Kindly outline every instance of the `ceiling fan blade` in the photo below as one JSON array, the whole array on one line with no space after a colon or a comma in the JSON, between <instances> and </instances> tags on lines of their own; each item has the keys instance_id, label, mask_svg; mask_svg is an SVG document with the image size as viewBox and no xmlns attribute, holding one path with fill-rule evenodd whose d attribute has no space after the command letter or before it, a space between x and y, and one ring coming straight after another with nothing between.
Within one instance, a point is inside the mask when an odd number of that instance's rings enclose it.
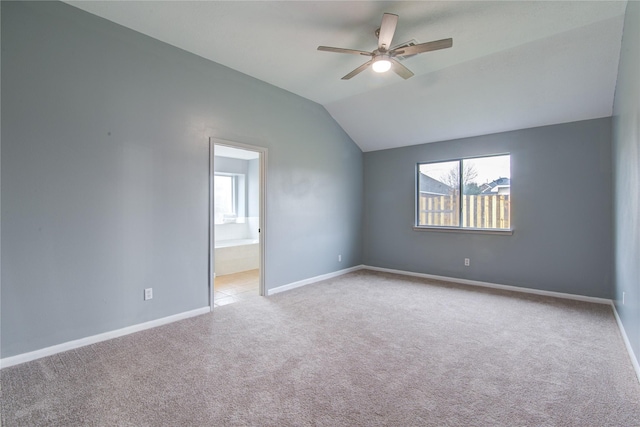
<instances>
[{"instance_id":1,"label":"ceiling fan blade","mask_svg":"<svg viewBox=\"0 0 640 427\"><path fill-rule=\"evenodd\" d=\"M340 48L324 46L318 46L317 50L322 51L339 53L352 54L362 55L369 56L373 56L373 53L359 50L349 49Z\"/></svg>"},{"instance_id":2,"label":"ceiling fan blade","mask_svg":"<svg viewBox=\"0 0 640 427\"><path fill-rule=\"evenodd\" d=\"M453 42L452 38L447 38L449 39L445 39L429 42L423 43L411 46L395 49L392 53L396 56L407 56L421 53L431 51L443 49L452 47Z\"/></svg>"},{"instance_id":3,"label":"ceiling fan blade","mask_svg":"<svg viewBox=\"0 0 640 427\"><path fill-rule=\"evenodd\" d=\"M349 73L343 77L342 76L342 80L346 80L350 79L363 71L370 65L373 63L373 60L370 60Z\"/></svg>"},{"instance_id":4,"label":"ceiling fan blade","mask_svg":"<svg viewBox=\"0 0 640 427\"><path fill-rule=\"evenodd\" d=\"M391 59L391 69L397 74L404 79L408 79L414 75L414 73L412 72L402 64L396 60L392 58Z\"/></svg>"},{"instance_id":5,"label":"ceiling fan blade","mask_svg":"<svg viewBox=\"0 0 640 427\"><path fill-rule=\"evenodd\" d=\"M378 49L386 51L391 47L391 43L394 35L398 20L398 15L388 13L384 13L378 37Z\"/></svg>"}]
</instances>

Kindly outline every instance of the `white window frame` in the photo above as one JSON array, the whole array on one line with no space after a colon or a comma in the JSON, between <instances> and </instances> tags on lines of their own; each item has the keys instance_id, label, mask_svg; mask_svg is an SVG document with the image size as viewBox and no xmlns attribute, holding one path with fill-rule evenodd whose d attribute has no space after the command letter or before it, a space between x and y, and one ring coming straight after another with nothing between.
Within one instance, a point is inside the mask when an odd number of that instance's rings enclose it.
<instances>
[{"instance_id":1,"label":"white window frame","mask_svg":"<svg viewBox=\"0 0 640 427\"><path fill-rule=\"evenodd\" d=\"M216 176L231 177L232 179L232 199L231 203L232 207L232 214L236 216L233 221L226 221L218 222L214 216L214 223L217 225L221 225L231 223L243 223L246 215L240 211L246 208L246 178L244 174L218 172L214 172L214 181Z\"/></svg>"},{"instance_id":2,"label":"white window frame","mask_svg":"<svg viewBox=\"0 0 640 427\"><path fill-rule=\"evenodd\" d=\"M498 156L512 155L509 153L498 153L489 155L450 159L434 161L418 162L415 167L414 212L414 218L413 227L414 231L458 232L467 233L483 234L512 235L514 231L512 217L509 221L510 228L483 228L469 227L462 226L462 222L457 226L419 225L420 207L420 194L429 192L420 191L420 165L440 163L453 162L459 162L459 180L458 197L461 198L463 194L464 183L463 178L464 161ZM461 199L458 200L458 208L460 212L459 218L461 218L463 208Z\"/></svg>"}]
</instances>

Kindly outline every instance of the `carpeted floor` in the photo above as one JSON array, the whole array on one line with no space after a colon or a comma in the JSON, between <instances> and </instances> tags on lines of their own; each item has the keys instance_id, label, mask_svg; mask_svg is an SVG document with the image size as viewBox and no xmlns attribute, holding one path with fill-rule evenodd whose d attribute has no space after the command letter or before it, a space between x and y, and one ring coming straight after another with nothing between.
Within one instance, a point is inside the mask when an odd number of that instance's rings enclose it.
<instances>
[{"instance_id":1,"label":"carpeted floor","mask_svg":"<svg viewBox=\"0 0 640 427\"><path fill-rule=\"evenodd\" d=\"M377 426L640 426L640 388L609 306L433 282L368 271L361 271L266 298L258 298L216 308L212 313L1 370L2 426L165 426Z\"/></svg>"}]
</instances>

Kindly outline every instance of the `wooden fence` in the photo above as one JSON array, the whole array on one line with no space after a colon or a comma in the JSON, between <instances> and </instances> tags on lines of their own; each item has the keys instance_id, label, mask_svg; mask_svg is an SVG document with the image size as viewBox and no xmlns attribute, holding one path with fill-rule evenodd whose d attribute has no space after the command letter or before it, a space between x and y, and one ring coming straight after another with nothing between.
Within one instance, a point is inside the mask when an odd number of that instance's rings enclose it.
<instances>
[{"instance_id":1,"label":"wooden fence","mask_svg":"<svg viewBox=\"0 0 640 427\"><path fill-rule=\"evenodd\" d=\"M419 220L418 225L433 226L458 226L476 228L483 228L506 229L510 228L510 195L465 195L461 198L456 195L439 196L422 194L419 201ZM462 203L462 224L460 224L461 213L458 205L460 198Z\"/></svg>"}]
</instances>

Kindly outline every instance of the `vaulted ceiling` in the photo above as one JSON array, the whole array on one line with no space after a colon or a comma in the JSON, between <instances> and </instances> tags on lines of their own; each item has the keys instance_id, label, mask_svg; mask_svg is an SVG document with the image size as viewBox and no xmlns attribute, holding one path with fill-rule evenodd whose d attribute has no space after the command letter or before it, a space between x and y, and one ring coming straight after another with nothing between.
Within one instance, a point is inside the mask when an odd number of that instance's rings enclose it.
<instances>
[{"instance_id":1,"label":"vaulted ceiling","mask_svg":"<svg viewBox=\"0 0 640 427\"><path fill-rule=\"evenodd\" d=\"M610 116L612 111L626 2L606 1L352 1L67 1L72 5L314 101L323 105L363 151L369 151L579 120ZM316 51L318 45L324 45L370 51L377 47L375 33L385 12L400 15L392 45L414 40L418 43L453 37L453 48L416 55L402 62L416 74L406 81L392 72L377 74L369 69L350 80L341 80L342 76L366 61L366 57Z\"/></svg>"}]
</instances>

